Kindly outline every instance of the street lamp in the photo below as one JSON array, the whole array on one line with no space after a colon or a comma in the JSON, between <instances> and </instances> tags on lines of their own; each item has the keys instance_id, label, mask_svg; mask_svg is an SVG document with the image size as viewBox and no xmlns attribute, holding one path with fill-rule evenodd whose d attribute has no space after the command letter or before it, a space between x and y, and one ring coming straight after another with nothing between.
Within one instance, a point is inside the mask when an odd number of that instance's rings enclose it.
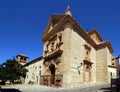
<instances>
[{"instance_id":1,"label":"street lamp","mask_svg":"<svg viewBox=\"0 0 120 92\"><path fill-rule=\"evenodd\" d=\"M76 67L70 67L78 70L78 74L80 75L80 69L83 65L83 63L81 62L79 63L81 64Z\"/></svg>"}]
</instances>

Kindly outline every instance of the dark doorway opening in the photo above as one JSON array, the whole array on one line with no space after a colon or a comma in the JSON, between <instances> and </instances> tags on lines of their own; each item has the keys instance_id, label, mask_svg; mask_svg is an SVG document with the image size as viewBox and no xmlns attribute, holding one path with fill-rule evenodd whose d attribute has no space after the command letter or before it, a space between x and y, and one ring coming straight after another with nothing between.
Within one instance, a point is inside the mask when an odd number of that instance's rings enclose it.
<instances>
[{"instance_id":1,"label":"dark doorway opening","mask_svg":"<svg viewBox=\"0 0 120 92\"><path fill-rule=\"evenodd\" d=\"M55 85L55 65L53 64L52 63L49 67L51 74L51 76L50 81L51 85Z\"/></svg>"}]
</instances>

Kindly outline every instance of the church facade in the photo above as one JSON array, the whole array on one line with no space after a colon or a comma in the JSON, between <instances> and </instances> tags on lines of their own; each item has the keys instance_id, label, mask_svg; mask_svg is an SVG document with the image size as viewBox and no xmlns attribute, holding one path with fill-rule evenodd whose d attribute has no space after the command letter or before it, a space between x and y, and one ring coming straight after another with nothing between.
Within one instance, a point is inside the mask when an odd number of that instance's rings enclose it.
<instances>
[{"instance_id":1,"label":"church facade","mask_svg":"<svg viewBox=\"0 0 120 92\"><path fill-rule=\"evenodd\" d=\"M38 76L37 74L36 80L40 80L36 84L51 86L59 86L64 87L73 86L77 86L81 84L93 83L102 82L109 82L111 77L116 77L116 66L115 61L112 61L113 55L112 57L113 49L111 43L108 41L103 41L102 38L96 29L91 30L90 32L86 32L77 22L72 16L71 11L71 10L68 6L68 8L65 13L66 14L59 14L51 15L50 19L47 26L42 38L43 44L44 42L43 54L42 58L37 62L38 64L35 65L36 62L34 62L34 67L40 66L41 67L40 71L41 71L39 74L39 70L35 70L31 71L29 68L33 63L24 66L30 70L27 74L26 81L27 84L31 79L27 76L31 76L33 75L28 75L33 72L34 73L38 71ZM38 62L43 62L40 65Z\"/></svg>"}]
</instances>

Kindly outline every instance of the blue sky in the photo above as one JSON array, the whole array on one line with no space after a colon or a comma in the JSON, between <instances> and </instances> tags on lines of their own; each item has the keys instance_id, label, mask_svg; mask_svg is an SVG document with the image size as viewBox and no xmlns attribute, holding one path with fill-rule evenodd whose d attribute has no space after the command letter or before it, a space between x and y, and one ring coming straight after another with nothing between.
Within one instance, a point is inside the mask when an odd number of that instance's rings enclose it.
<instances>
[{"instance_id":1,"label":"blue sky","mask_svg":"<svg viewBox=\"0 0 120 92\"><path fill-rule=\"evenodd\" d=\"M41 56L43 52L43 44L41 40L41 38L49 20L51 14L64 14L66 9L69 4L70 6L72 11L72 15L83 28L84 30L88 30L89 31L95 28L98 29L99 32L103 39L104 40L109 40L111 43L114 49L114 51L113 55L115 55L115 56L120 54L120 36L119 38L120 30L120 0L42 0L0 0L0 63L4 62L8 59L19 54L24 53L24 54L29 56L30 61L35 58Z\"/></svg>"}]
</instances>

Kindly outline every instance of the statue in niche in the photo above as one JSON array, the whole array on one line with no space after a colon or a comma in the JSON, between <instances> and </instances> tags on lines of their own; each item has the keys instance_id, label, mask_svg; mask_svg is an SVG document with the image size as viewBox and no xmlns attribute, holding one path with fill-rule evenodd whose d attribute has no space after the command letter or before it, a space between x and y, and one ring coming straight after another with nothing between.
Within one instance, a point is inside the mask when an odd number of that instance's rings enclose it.
<instances>
[{"instance_id":1,"label":"statue in niche","mask_svg":"<svg viewBox=\"0 0 120 92\"><path fill-rule=\"evenodd\" d=\"M58 43L62 42L62 33L58 33L58 37L59 41Z\"/></svg>"},{"instance_id":2,"label":"statue in niche","mask_svg":"<svg viewBox=\"0 0 120 92\"><path fill-rule=\"evenodd\" d=\"M62 41L62 33L57 33L57 38L56 49L59 49L59 47Z\"/></svg>"},{"instance_id":3,"label":"statue in niche","mask_svg":"<svg viewBox=\"0 0 120 92\"><path fill-rule=\"evenodd\" d=\"M56 43L56 49L58 49L59 43L59 38L57 36Z\"/></svg>"},{"instance_id":4,"label":"statue in niche","mask_svg":"<svg viewBox=\"0 0 120 92\"><path fill-rule=\"evenodd\" d=\"M58 49L58 43L56 43L56 49Z\"/></svg>"},{"instance_id":5,"label":"statue in niche","mask_svg":"<svg viewBox=\"0 0 120 92\"><path fill-rule=\"evenodd\" d=\"M54 51L54 42L52 40L51 45L51 51Z\"/></svg>"},{"instance_id":6,"label":"statue in niche","mask_svg":"<svg viewBox=\"0 0 120 92\"><path fill-rule=\"evenodd\" d=\"M49 52L48 51L49 42L48 40L45 44L45 48L43 49L45 49L45 53Z\"/></svg>"}]
</instances>

